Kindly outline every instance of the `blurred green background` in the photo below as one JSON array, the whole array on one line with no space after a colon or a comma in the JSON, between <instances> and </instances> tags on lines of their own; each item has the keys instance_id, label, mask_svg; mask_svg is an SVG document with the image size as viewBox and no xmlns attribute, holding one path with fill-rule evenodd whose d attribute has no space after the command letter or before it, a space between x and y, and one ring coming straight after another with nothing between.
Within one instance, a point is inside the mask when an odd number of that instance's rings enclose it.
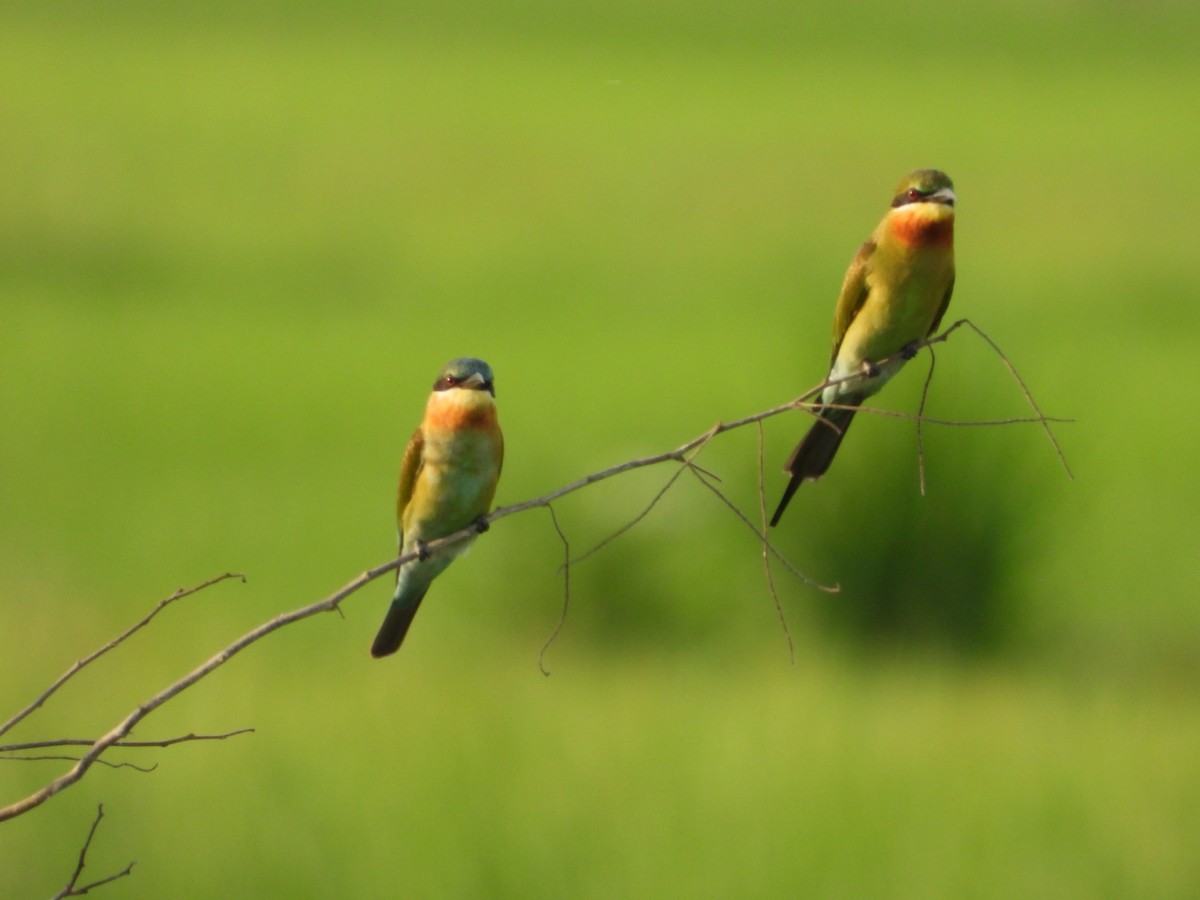
<instances>
[{"instance_id":1,"label":"blurred green background","mask_svg":"<svg viewBox=\"0 0 1200 900\"><path fill-rule=\"evenodd\" d=\"M256 735L119 757L160 764L152 775L102 768L40 810L0 826L0 895L49 896L66 881L98 801L107 809L87 875L138 865L104 896L575 896L1195 897L1200 891L1200 608L1195 599L1200 433L1188 399L1197 384L1200 10L1188 3L802 4L608 1L362 3L4 4L0 17L0 712L5 716L171 591L230 569L249 575L185 601L5 739L93 736L251 626L324 595L394 551L392 499L397 462L438 367L452 355L481 355L494 365L508 454L497 503L522 501L621 460L672 448L712 425L787 401L823 376L832 306L847 262L883 211L895 180L917 165L946 168L959 188L958 283L949 319L967 315L1003 346L1057 426L1073 482L1038 427L926 429L929 496L919 497L912 423L864 415L828 478L801 491L775 539L807 575L843 588L827 596L775 569L797 661L790 660L753 536L704 488L685 477L643 524L572 571L571 611L539 674L538 653L560 615L562 547L544 510L503 520L436 584L402 653L380 664L366 653L389 596L383 583L256 646L145 722L138 739L254 726ZM984 342L964 332L939 349L930 415L976 419L1029 414L1018 388ZM577 553L636 515L670 473L663 467L595 486L555 507ZM744 510L757 511L758 434L749 428L718 439L700 457ZM767 503L783 489L779 466L807 423L797 414L766 425ZM66 764L3 762L4 803L25 795ZM915 410L926 356L878 398L887 409Z\"/></svg>"}]
</instances>

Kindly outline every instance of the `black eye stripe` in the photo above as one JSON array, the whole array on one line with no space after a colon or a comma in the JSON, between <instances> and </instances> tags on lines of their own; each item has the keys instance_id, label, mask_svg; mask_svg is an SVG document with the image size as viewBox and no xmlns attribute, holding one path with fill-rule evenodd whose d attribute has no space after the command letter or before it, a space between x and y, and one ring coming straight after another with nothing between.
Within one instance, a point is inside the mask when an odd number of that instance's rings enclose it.
<instances>
[{"instance_id":1,"label":"black eye stripe","mask_svg":"<svg viewBox=\"0 0 1200 900\"><path fill-rule=\"evenodd\" d=\"M443 391L459 387L465 379L460 377L447 375L437 380L433 386L433 391ZM486 391L495 396L494 382L491 379L479 385L478 389Z\"/></svg>"},{"instance_id":2,"label":"black eye stripe","mask_svg":"<svg viewBox=\"0 0 1200 900\"><path fill-rule=\"evenodd\" d=\"M926 200L934 191L923 191L915 187L907 189L902 193L895 197L891 205L894 208L909 204Z\"/></svg>"}]
</instances>

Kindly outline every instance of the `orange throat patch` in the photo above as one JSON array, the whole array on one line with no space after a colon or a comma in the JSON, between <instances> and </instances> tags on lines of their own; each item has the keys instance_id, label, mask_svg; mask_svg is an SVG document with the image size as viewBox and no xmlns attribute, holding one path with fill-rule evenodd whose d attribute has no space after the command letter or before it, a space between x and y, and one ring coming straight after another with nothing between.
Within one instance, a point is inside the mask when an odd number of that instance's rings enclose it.
<instances>
[{"instance_id":1,"label":"orange throat patch","mask_svg":"<svg viewBox=\"0 0 1200 900\"><path fill-rule=\"evenodd\" d=\"M942 204L926 203L917 203L898 208L891 215L890 231L897 240L909 246L950 245L953 240L954 213L952 208Z\"/></svg>"},{"instance_id":2,"label":"orange throat patch","mask_svg":"<svg viewBox=\"0 0 1200 900\"><path fill-rule=\"evenodd\" d=\"M434 394L427 406L423 427L435 430L450 430L473 429L490 430L496 426L496 408L489 395L480 391L451 390Z\"/></svg>"}]
</instances>

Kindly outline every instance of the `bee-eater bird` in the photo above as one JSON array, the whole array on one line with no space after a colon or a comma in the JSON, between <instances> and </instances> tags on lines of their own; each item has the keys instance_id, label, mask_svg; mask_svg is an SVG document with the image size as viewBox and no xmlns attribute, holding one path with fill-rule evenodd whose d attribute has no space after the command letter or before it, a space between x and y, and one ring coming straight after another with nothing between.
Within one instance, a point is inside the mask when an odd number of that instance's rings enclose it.
<instances>
[{"instance_id":1,"label":"bee-eater bird","mask_svg":"<svg viewBox=\"0 0 1200 900\"><path fill-rule=\"evenodd\" d=\"M816 421L789 458L783 470L792 476L769 524L776 525L799 485L806 480L816 480L827 470L861 402L878 391L916 351L916 344L936 330L950 301L955 279L953 236L955 195L952 181L945 173L931 168L914 171L898 184L890 207L868 241L861 246L848 269L835 309L831 367L827 380L847 379L822 390ZM886 357L896 357L885 364L875 365Z\"/></svg>"},{"instance_id":2,"label":"bee-eater bird","mask_svg":"<svg viewBox=\"0 0 1200 900\"><path fill-rule=\"evenodd\" d=\"M486 515L491 507L503 462L503 437L497 421L493 374L486 362L473 358L458 358L447 363L434 383L422 422L409 441L401 464L397 503L400 554L417 551L420 557L400 566L393 600L371 648L372 657L384 657L398 650L431 583L472 541L468 540L430 556L424 543L459 531L474 523L479 531L486 530Z\"/></svg>"}]
</instances>

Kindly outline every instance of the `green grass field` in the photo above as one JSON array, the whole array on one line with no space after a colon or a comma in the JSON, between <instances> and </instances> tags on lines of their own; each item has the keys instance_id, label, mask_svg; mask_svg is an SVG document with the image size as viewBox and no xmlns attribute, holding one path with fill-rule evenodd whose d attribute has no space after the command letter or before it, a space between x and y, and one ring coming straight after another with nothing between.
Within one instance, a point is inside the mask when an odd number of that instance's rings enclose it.
<instances>
[{"instance_id":1,"label":"green grass field","mask_svg":"<svg viewBox=\"0 0 1200 900\"><path fill-rule=\"evenodd\" d=\"M248 575L184 601L3 740L98 736L150 695L261 621L320 598L393 552L395 467L438 367L452 355L481 355L494 365L508 454L497 503L517 503L622 460L667 450L723 421L786 402L823 377L834 297L847 263L909 168L938 165L956 178L958 281L949 319L967 316L1000 344L1056 425L1073 480L1038 426L926 429L927 496L920 497L912 423L864 415L828 477L800 493L774 539L807 576L842 588L828 596L774 568L796 662L792 663L752 534L696 480L684 478L637 528L572 569L569 617L537 669L562 607L561 542L544 510L504 519L437 582L401 654L381 663L366 654L389 592L372 584L343 608L276 633L142 723L138 740L255 727L254 735L118 757L159 766L152 774L101 768L38 810L0 826L0 896L50 897L69 877L98 802L106 808L86 875L136 868L99 897L1193 897L1200 893L1200 610L1195 587L1200 430L1187 399L1199 376L1197 12L1183 4L859 4L815 11L769 4L522 2L512 4L205 4L202 8L46 3L0 10L0 720L174 589L231 570ZM1021 390L984 342L964 331L939 348L928 414L957 420L1028 416ZM670 475L666 467L599 484L555 505L576 554L635 517ZM756 516L759 434L747 428L717 439L700 457L736 504ZM779 466L806 424L797 414L764 427L768 505L783 487ZM25 796L68 764L0 761L1 805ZM925 356L877 398L885 410L916 410Z\"/></svg>"}]
</instances>

